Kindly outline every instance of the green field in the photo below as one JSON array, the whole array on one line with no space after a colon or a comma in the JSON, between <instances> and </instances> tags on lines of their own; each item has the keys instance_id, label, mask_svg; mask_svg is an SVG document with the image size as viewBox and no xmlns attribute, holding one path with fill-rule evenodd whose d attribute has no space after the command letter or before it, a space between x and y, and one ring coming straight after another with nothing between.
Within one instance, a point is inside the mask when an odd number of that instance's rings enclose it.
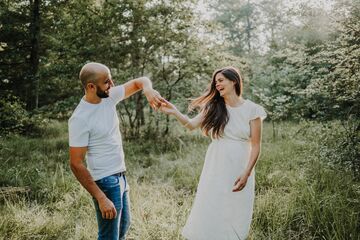
<instances>
[{"instance_id":1,"label":"green field","mask_svg":"<svg viewBox=\"0 0 360 240\"><path fill-rule=\"evenodd\" d=\"M256 199L250 239L360 239L360 183L353 178L351 173L319 160L318 151L321 146L317 136L318 125L306 123L283 123L277 126L277 138L273 138L272 125L265 122L261 156L256 167ZM68 149L67 126L65 122L53 122L47 127L44 138L30 138L15 136L0 139L0 239L96 239L97 226L91 197L79 184L70 170L68 163ZM200 132L191 132L176 128L177 132L168 137L148 140L134 140L124 141L127 169L127 175L131 189L132 224L127 239L140 240L165 240L182 239L180 232L191 207L209 139L202 136Z\"/></svg>"}]
</instances>

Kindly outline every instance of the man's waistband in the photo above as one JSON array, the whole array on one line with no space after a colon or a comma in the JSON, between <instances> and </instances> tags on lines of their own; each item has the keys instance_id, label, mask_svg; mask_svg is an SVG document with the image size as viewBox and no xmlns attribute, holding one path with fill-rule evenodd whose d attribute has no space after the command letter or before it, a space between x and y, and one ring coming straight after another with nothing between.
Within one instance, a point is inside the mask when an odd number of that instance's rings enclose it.
<instances>
[{"instance_id":1,"label":"man's waistband","mask_svg":"<svg viewBox=\"0 0 360 240\"><path fill-rule=\"evenodd\" d=\"M125 171L121 172L117 173L111 175L113 176L119 176L117 177L125 176Z\"/></svg>"}]
</instances>

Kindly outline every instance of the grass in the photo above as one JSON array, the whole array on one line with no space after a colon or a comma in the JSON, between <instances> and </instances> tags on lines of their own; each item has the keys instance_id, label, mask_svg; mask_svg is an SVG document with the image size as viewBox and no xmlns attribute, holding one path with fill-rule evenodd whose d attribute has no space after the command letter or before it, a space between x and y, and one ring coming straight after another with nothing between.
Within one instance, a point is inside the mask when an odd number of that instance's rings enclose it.
<instances>
[{"instance_id":1,"label":"grass","mask_svg":"<svg viewBox=\"0 0 360 240\"><path fill-rule=\"evenodd\" d=\"M360 239L360 183L355 180L349 172L330 167L316 156L321 143L317 142L316 131L311 131L319 126L312 124L282 123L278 128L278 137L273 140L271 125L265 123L261 158L256 167L256 199L252 227L249 239L335 239ZM18 136L12 136L0 140L0 187L5 190L0 192L0 239L96 239L97 226L91 197L79 184L71 173L68 164L68 143L66 122L52 122L45 130L45 138L29 138ZM124 141L124 145L130 190L132 217L132 223L128 236L129 240L164 240L183 239L180 234L190 210L209 140L201 136L199 132L179 132L174 136L152 140L132 141Z\"/></svg>"}]
</instances>

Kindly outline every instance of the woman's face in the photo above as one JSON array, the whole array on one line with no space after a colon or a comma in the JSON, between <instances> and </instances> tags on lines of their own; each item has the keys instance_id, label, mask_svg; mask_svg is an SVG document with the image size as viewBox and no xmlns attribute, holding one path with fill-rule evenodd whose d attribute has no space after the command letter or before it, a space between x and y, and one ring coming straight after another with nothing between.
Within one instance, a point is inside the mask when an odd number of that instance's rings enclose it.
<instances>
[{"instance_id":1,"label":"woman's face","mask_svg":"<svg viewBox=\"0 0 360 240\"><path fill-rule=\"evenodd\" d=\"M222 73L218 73L215 77L215 85L217 90L220 94L222 97L235 93L235 88L234 86L235 84L236 83L226 78Z\"/></svg>"}]
</instances>

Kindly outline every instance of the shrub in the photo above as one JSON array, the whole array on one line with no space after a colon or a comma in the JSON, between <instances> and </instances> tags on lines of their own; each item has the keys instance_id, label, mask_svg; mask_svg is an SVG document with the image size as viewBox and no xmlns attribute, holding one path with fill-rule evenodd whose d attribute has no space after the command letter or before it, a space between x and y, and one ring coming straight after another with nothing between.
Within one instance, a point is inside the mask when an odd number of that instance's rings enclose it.
<instances>
[{"instance_id":1,"label":"shrub","mask_svg":"<svg viewBox=\"0 0 360 240\"><path fill-rule=\"evenodd\" d=\"M322 127L317 130L317 135L318 149L316 149L318 156L321 161L326 163L336 169L340 166L342 166L344 170L349 170L355 175L353 176L360 180L360 121L354 118L350 118L346 121L336 122L332 122L324 123Z\"/></svg>"},{"instance_id":2,"label":"shrub","mask_svg":"<svg viewBox=\"0 0 360 240\"><path fill-rule=\"evenodd\" d=\"M11 133L15 133L20 134L31 136L37 136L41 135L41 129L46 122L47 121L40 116L36 115L32 116L25 108L25 104L17 97L8 93L7 95L0 97L0 107L1 111L0 114L0 135L5 136Z\"/></svg>"},{"instance_id":3,"label":"shrub","mask_svg":"<svg viewBox=\"0 0 360 240\"><path fill-rule=\"evenodd\" d=\"M73 111L76 107L80 100L79 96L74 96L58 101L53 104L50 104L42 107L37 110L36 111L36 112L41 114L42 116L53 119L63 120L67 120L71 115Z\"/></svg>"}]
</instances>

